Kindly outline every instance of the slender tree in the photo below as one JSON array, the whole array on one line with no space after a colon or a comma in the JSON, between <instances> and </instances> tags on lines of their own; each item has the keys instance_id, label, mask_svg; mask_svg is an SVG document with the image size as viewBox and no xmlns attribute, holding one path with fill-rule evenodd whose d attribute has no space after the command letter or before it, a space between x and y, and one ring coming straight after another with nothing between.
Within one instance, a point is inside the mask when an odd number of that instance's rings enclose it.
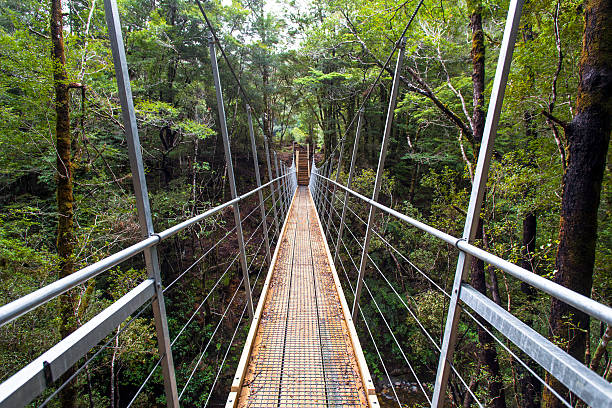
<instances>
[{"instance_id":1,"label":"slender tree","mask_svg":"<svg viewBox=\"0 0 612 408\"><path fill-rule=\"evenodd\" d=\"M486 118L484 105L485 101L485 53L484 32L482 24L482 0L468 0L467 4L470 15L470 25L472 32L472 46L471 51L472 67L473 109L471 123L473 135L477 146L482 142ZM494 340L483 328L478 326L478 335L480 346L479 358L481 365L487 370L490 377L489 382L489 395L491 399L491 406L498 408L505 408L506 404L503 383L501 379L498 358ZM474 288L486 295L486 282L484 261L474 258L471 267L471 280ZM482 239L484 235L482 219L479 218L476 235L476 239ZM484 320L480 321L485 324Z\"/></svg>"},{"instance_id":2,"label":"slender tree","mask_svg":"<svg viewBox=\"0 0 612 408\"><path fill-rule=\"evenodd\" d=\"M586 296L590 296L592 287L597 235L597 216L603 177L612 126L612 0L585 0L585 19L579 73L579 84L575 107L575 115L570 123L562 124L569 146L567 166L563 179L559 240L554 281ZM550 336L560 346L581 362L585 362L585 354L589 316L554 298L551 303ZM561 402L546 388L543 395L543 406L550 408L562 407ZM547 383L567 397L567 392L553 376L547 374Z\"/></svg>"},{"instance_id":3,"label":"slender tree","mask_svg":"<svg viewBox=\"0 0 612 408\"><path fill-rule=\"evenodd\" d=\"M58 210L57 247L59 262L59 277L63 278L71 274L74 268L73 252L75 240L73 222L73 179L71 151L70 116L70 89L66 69L66 59L64 46L62 8L61 0L51 0L50 31L52 44L53 74L55 97L56 127L56 178L57 188L56 193ZM59 300L60 333L63 339L74 331L76 322L74 314L74 304L73 295L71 291L61 296ZM69 385L63 389L60 398L62 407L74 407L74 393L73 386ZM66 373L65 379L73 373L72 369Z\"/></svg>"}]
</instances>

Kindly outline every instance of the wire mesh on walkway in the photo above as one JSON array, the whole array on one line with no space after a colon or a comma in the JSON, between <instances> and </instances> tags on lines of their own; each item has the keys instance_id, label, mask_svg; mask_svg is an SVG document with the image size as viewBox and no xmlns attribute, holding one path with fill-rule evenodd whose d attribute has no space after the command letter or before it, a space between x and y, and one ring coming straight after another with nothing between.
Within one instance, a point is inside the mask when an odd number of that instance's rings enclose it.
<instances>
[{"instance_id":1,"label":"wire mesh on walkway","mask_svg":"<svg viewBox=\"0 0 612 408\"><path fill-rule=\"evenodd\" d=\"M271 280L260 323L255 336L252 354L240 395L238 407L306 407L367 407L367 398L360 374L347 325L342 312L339 295L332 274L313 202L306 187L299 187L289 215Z\"/></svg>"}]
</instances>

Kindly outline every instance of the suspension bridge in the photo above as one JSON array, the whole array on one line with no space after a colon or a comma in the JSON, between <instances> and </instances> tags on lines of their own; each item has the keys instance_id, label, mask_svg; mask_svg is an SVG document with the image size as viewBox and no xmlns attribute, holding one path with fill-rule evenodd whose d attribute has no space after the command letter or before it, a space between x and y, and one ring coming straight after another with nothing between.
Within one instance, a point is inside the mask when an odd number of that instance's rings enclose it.
<instances>
[{"instance_id":1,"label":"suspension bridge","mask_svg":"<svg viewBox=\"0 0 612 408\"><path fill-rule=\"evenodd\" d=\"M237 192L217 60L217 50L228 61L215 33L198 1L211 32L210 47L211 64L217 95L220 132L223 138L231 200L157 233L154 229L116 0L105 0L105 15L109 31L138 212L143 239L137 243L38 290L0 307L0 327L5 325L129 259L143 254L149 277L61 341L0 384L0 407L20 407L35 402L39 406L46 406L143 312L152 310L160 358L126 406L132 406L156 370L161 369L167 407L179 407L185 392L231 307L239 307L239 295L244 296L240 316L204 405L210 403L239 330L244 323L249 329L234 377L227 386L227 407L378 407L380 402L359 340L371 341L398 405L402 406L367 318L359 306L364 295L372 302L418 386L422 399L434 408L452 404L448 384L451 377L464 387L478 407L486 405L474 394L453 358L457 341L459 320L462 314L489 333L495 341L545 387L549 385L532 368L525 355L570 390L573 395L593 407L612 407L612 385L506 310L469 285L465 280L471 259L476 258L606 324L612 325L612 309L472 245L482 202L511 60L524 1L511 0L463 234L457 238L379 203L378 198L397 98L405 44L403 34L384 65L398 52L372 197L366 197L351 188L364 113L363 105L349 127L355 123L355 137L346 184L338 180L344 161L344 144L348 131L324 163L317 166L311 151L296 150L288 164L279 159L263 135L268 182L262 182L251 107L237 77L233 75L245 99L257 188L241 195ZM455 248L458 256L452 289L445 290L375 229L375 219L383 214ZM164 296L221 242L236 239L238 252L179 331L170 337ZM430 333L398 290L389 273L368 254L373 236L445 298L446 323L441 333ZM177 379L173 356L173 346L233 266L238 264L243 276L188 377ZM161 277L158 245L230 208L234 216L234 227L170 283ZM428 383L419 378L413 357L407 354L364 277L369 270L391 289L439 358L434 382ZM354 325L361 318L369 337L360 339ZM348 218L363 225L363 238L350 228ZM260 217L257 227L245 235L245 221L254 219ZM550 389L565 406L572 407L576 403ZM357 245L362 257L352 256L347 244ZM341 282L343 278L353 304L348 305ZM248 215L240 208L248 202L256 203ZM265 278L258 297L254 293L261 278Z\"/></svg>"}]
</instances>

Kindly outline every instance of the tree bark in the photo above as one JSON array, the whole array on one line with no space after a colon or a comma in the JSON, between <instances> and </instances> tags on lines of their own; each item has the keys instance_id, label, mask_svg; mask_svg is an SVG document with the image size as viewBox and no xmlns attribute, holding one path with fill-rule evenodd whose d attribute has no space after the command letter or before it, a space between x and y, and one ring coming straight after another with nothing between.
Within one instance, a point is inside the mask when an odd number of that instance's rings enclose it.
<instances>
[{"instance_id":1,"label":"tree bark","mask_svg":"<svg viewBox=\"0 0 612 408\"><path fill-rule=\"evenodd\" d=\"M515 370L518 374L518 385L519 391L518 400L522 408L536 408L540 407L541 384L528 370L513 359ZM537 222L537 217L534 211L530 210L524 214L522 229L521 267L532 272L536 272L534 268L534 256L536 248ZM531 142L538 138L534 112L526 109L523 114L525 129L525 147L527 154L525 167L535 169L535 158L529 147ZM533 315L541 312L533 307L536 300L536 290L529 284L521 281L521 292L525 295L523 300L517 303L517 309L526 311L525 323L531 327L533 323ZM530 358L525 354L519 351L519 356L525 361L533 372L539 373L543 370ZM526 24L523 30L523 40L526 44L532 41L534 37L531 24ZM528 75L528 84L535 87L535 78L531 67L527 67ZM534 195L534 187L525 192L529 197Z\"/></svg>"},{"instance_id":2,"label":"tree bark","mask_svg":"<svg viewBox=\"0 0 612 408\"><path fill-rule=\"evenodd\" d=\"M533 212L528 212L524 217L523 222L523 226L521 256L521 267L529 271L534 272L533 263L533 258L536 247L537 219ZM516 364L516 370L519 374L518 383L520 391L519 399L522 408L535 408L539 407L539 398L541 391L541 385L521 364ZM536 291L532 286L521 281L521 290L525 296L525 303L517 305L520 308L526 308L526 315L525 322L527 325L532 326L534 309L530 307L536 299ZM531 359L527 357L523 352L519 354L526 360L528 365L533 371L537 373L541 371L538 365Z\"/></svg>"},{"instance_id":3,"label":"tree bark","mask_svg":"<svg viewBox=\"0 0 612 408\"><path fill-rule=\"evenodd\" d=\"M485 368L488 372L490 378L488 380L488 390L491 401L490 406L497 408L506 408L505 395L503 385L500 375L500 371L495 341L484 328L478 326L477 330L478 334L478 339L481 347L479 351L479 365ZM481 259L474 258L471 265L471 283L474 288L486 296L486 284L484 268L484 263ZM479 220L478 230L476 236L476 240L482 239L482 220ZM479 322L490 329L490 325L483 319L478 316Z\"/></svg>"},{"instance_id":4,"label":"tree bark","mask_svg":"<svg viewBox=\"0 0 612 408\"><path fill-rule=\"evenodd\" d=\"M605 352L606 352L609 341L612 339L612 325L607 325L606 329L597 347L592 359L589 364L590 369L598 373L601 360Z\"/></svg>"},{"instance_id":5,"label":"tree bark","mask_svg":"<svg viewBox=\"0 0 612 408\"><path fill-rule=\"evenodd\" d=\"M597 233L597 218L601 189L612 125L612 0L585 0L585 22L579 72L579 83L574 118L564 129L569 146L568 164L563 179L559 240L554 281L583 295L590 296L592 287ZM551 303L550 336L553 341L583 363L587 339L586 332L589 325L589 316L554 298ZM543 405L548 408L560 407L561 403L546 389L543 395ZM551 376L547 375L546 382L563 395L567 396L567 392L562 385Z\"/></svg>"},{"instance_id":6,"label":"tree bark","mask_svg":"<svg viewBox=\"0 0 612 408\"><path fill-rule=\"evenodd\" d=\"M56 193L58 210L58 224L56 242L59 261L59 279L74 273L74 260L73 256L75 240L73 222L73 179L71 149L70 118L70 95L69 84L66 71L66 61L63 34L62 5L61 0L51 0L50 30L52 46L54 91L55 92L56 130L56 149L57 153L56 162L57 171L56 176L57 189ZM60 333L63 339L76 329L76 317L74 311L74 291L70 291L59 297ZM74 384L68 384L60 394L61 406L70 408L75 405L75 395ZM62 378L67 378L74 372L74 368L70 368Z\"/></svg>"},{"instance_id":7,"label":"tree bark","mask_svg":"<svg viewBox=\"0 0 612 408\"><path fill-rule=\"evenodd\" d=\"M484 109L485 71L485 54L484 33L482 25L482 5L481 0L468 0L467 4L470 15L470 25L472 32L472 46L471 50L473 95L472 130L476 146L480 146L483 136L486 117ZM494 339L479 325L478 330L478 336L481 349L479 353L480 365L488 371L490 377L488 389L492 407L499 408L505 408L506 406L503 384L500 373L497 351ZM473 287L477 290L486 295L486 281L484 264L482 260L474 258L471 267L471 278ZM477 240L483 238L483 221L479 219L476 236ZM484 325L488 326L484 320L480 320ZM476 157L478 152L474 151Z\"/></svg>"},{"instance_id":8,"label":"tree bark","mask_svg":"<svg viewBox=\"0 0 612 408\"><path fill-rule=\"evenodd\" d=\"M478 146L480 145L483 135L486 117L485 118L484 103L485 75L485 55L484 32L482 26L482 7L481 0L468 0L468 9L470 13L470 25L472 32L472 46L471 50L472 68L473 101L472 124L474 139ZM474 152L476 157L479 152Z\"/></svg>"}]
</instances>

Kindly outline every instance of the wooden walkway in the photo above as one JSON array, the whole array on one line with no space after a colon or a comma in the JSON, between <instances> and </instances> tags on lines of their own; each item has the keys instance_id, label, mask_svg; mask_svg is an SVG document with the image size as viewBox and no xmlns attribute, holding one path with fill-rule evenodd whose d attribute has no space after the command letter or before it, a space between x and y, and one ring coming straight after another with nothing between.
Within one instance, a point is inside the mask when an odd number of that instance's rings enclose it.
<instances>
[{"instance_id":1,"label":"wooden walkway","mask_svg":"<svg viewBox=\"0 0 612 408\"><path fill-rule=\"evenodd\" d=\"M373 385L327 245L323 237L323 232L308 187L299 186L296 192L277 247L233 383L226 407L379 407Z\"/></svg>"}]
</instances>

